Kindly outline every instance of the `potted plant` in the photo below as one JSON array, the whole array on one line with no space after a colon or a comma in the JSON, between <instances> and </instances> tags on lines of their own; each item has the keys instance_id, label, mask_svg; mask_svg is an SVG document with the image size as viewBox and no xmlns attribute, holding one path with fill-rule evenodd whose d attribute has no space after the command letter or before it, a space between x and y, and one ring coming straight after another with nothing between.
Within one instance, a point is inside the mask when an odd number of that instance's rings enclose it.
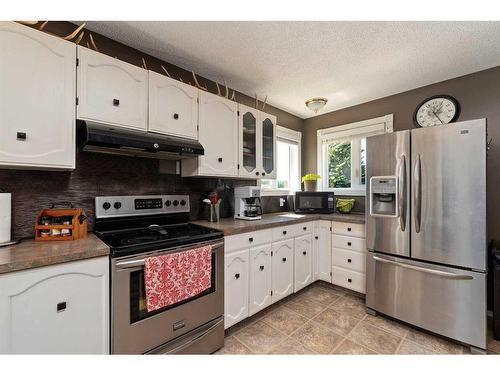
<instances>
[{"instance_id":1,"label":"potted plant","mask_svg":"<svg viewBox=\"0 0 500 375\"><path fill-rule=\"evenodd\" d=\"M301 180L304 185L304 191L309 192L313 192L317 190L317 180L320 179L320 175L312 173L302 176Z\"/></svg>"}]
</instances>

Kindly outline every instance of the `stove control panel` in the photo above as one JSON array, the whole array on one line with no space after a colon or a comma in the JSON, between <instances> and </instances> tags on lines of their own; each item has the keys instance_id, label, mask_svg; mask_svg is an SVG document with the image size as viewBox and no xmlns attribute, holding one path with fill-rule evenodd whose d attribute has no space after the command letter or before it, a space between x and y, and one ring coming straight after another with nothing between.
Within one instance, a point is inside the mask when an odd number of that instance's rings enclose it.
<instances>
[{"instance_id":1,"label":"stove control panel","mask_svg":"<svg viewBox=\"0 0 500 375\"><path fill-rule=\"evenodd\" d=\"M189 195L156 195L154 196L108 196L95 198L95 206L96 218L105 218L160 214L179 213L189 213L190 209L189 204Z\"/></svg>"}]
</instances>

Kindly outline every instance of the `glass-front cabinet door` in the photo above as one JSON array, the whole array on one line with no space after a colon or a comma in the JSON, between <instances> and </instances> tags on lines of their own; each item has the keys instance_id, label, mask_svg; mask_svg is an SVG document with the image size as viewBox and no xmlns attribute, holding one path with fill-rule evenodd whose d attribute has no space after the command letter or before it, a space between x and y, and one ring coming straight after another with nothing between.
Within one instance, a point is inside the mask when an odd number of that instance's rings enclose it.
<instances>
[{"instance_id":1,"label":"glass-front cabinet door","mask_svg":"<svg viewBox=\"0 0 500 375\"><path fill-rule=\"evenodd\" d=\"M276 117L265 113L261 112L262 140L262 167L261 176L264 178L276 178Z\"/></svg>"},{"instance_id":2,"label":"glass-front cabinet door","mask_svg":"<svg viewBox=\"0 0 500 375\"><path fill-rule=\"evenodd\" d=\"M240 155L239 175L242 176L258 178L261 172L258 165L260 160L261 151L260 140L259 117L259 111L255 109L241 105L240 105L239 109Z\"/></svg>"}]
</instances>

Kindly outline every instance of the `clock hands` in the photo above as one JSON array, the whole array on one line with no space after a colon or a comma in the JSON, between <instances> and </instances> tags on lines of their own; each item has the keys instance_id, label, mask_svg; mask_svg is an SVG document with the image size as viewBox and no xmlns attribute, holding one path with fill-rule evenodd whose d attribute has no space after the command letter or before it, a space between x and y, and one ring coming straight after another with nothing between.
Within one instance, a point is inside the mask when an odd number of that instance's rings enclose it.
<instances>
[{"instance_id":1,"label":"clock hands","mask_svg":"<svg viewBox=\"0 0 500 375\"><path fill-rule=\"evenodd\" d=\"M436 111L432 111L432 112L437 119L442 123L440 124L444 124L444 123L437 114L437 113Z\"/></svg>"}]
</instances>

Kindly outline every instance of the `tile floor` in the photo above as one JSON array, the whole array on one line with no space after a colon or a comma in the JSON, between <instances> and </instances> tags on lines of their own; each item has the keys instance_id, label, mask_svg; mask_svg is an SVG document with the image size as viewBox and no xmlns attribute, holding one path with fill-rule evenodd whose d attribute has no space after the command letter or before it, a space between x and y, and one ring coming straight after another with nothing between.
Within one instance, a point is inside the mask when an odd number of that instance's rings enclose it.
<instances>
[{"instance_id":1,"label":"tile floor","mask_svg":"<svg viewBox=\"0 0 500 375\"><path fill-rule=\"evenodd\" d=\"M367 315L363 298L344 289L338 288L322 282L317 282L298 293L279 302L227 330L224 347L216 354L470 354L469 348L434 335L423 332L384 317ZM500 341L495 341L489 333L488 352L494 354L500 354Z\"/></svg>"}]
</instances>

